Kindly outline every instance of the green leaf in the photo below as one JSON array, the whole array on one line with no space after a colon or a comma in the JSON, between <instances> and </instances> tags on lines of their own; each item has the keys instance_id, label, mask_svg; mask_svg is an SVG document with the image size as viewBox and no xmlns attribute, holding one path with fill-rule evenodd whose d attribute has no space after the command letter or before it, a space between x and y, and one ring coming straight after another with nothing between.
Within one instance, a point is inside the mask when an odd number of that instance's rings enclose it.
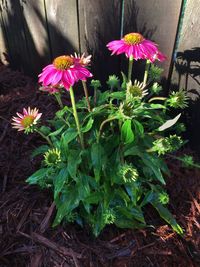
<instances>
[{"instance_id":1,"label":"green leaf","mask_svg":"<svg viewBox=\"0 0 200 267\"><path fill-rule=\"evenodd\" d=\"M30 176L26 181L27 182L30 184L38 184L38 183L40 180L45 178L49 170L48 168L44 168L40 169Z\"/></svg>"},{"instance_id":2,"label":"green leaf","mask_svg":"<svg viewBox=\"0 0 200 267\"><path fill-rule=\"evenodd\" d=\"M51 129L49 127L45 126L41 126L39 130L40 130L40 133L41 131L44 135L48 135L51 131Z\"/></svg>"},{"instance_id":3,"label":"green leaf","mask_svg":"<svg viewBox=\"0 0 200 267\"><path fill-rule=\"evenodd\" d=\"M121 130L122 140L125 144L129 144L129 143L133 142L134 138L134 134L131 127L131 120L126 120L123 124Z\"/></svg>"},{"instance_id":4,"label":"green leaf","mask_svg":"<svg viewBox=\"0 0 200 267\"><path fill-rule=\"evenodd\" d=\"M91 116L87 123L85 127L83 127L81 131L84 133L89 131L92 127L94 120Z\"/></svg>"},{"instance_id":5,"label":"green leaf","mask_svg":"<svg viewBox=\"0 0 200 267\"><path fill-rule=\"evenodd\" d=\"M77 170L78 166L81 162L82 161L81 156L81 151L79 150L69 150L68 153L68 163L67 165L68 171L70 175L73 179L76 179L77 175Z\"/></svg>"},{"instance_id":6,"label":"green leaf","mask_svg":"<svg viewBox=\"0 0 200 267\"><path fill-rule=\"evenodd\" d=\"M133 120L134 128L135 126L135 131L141 136L143 136L144 132L144 130L143 126L139 121L135 120Z\"/></svg>"},{"instance_id":7,"label":"green leaf","mask_svg":"<svg viewBox=\"0 0 200 267\"><path fill-rule=\"evenodd\" d=\"M145 194L144 200L143 198L141 205L140 203L140 207L142 207L149 203L154 199L155 193L151 190L149 191Z\"/></svg>"},{"instance_id":8,"label":"green leaf","mask_svg":"<svg viewBox=\"0 0 200 267\"><path fill-rule=\"evenodd\" d=\"M126 90L127 82L128 79L127 79L126 75L122 72L121 72L123 80L122 85L121 83L121 88L125 90Z\"/></svg>"},{"instance_id":9,"label":"green leaf","mask_svg":"<svg viewBox=\"0 0 200 267\"><path fill-rule=\"evenodd\" d=\"M142 211L134 208L130 209L118 206L115 208L116 212L116 218L115 223L117 227L124 228L134 228L138 229L143 228L146 224L143 216Z\"/></svg>"},{"instance_id":10,"label":"green leaf","mask_svg":"<svg viewBox=\"0 0 200 267\"><path fill-rule=\"evenodd\" d=\"M173 119L166 121L163 125L158 128L159 131L163 131L173 126L179 119L181 115L181 113L179 114Z\"/></svg>"},{"instance_id":11,"label":"green leaf","mask_svg":"<svg viewBox=\"0 0 200 267\"><path fill-rule=\"evenodd\" d=\"M110 94L110 97L113 99L123 100L125 98L125 94L124 91L119 91L121 92L114 92Z\"/></svg>"},{"instance_id":12,"label":"green leaf","mask_svg":"<svg viewBox=\"0 0 200 267\"><path fill-rule=\"evenodd\" d=\"M96 237L97 237L105 226L105 221L103 217L104 211L104 209L102 205L100 204L97 209L96 212L96 213L93 219L93 224L92 226L93 232L95 236Z\"/></svg>"},{"instance_id":13,"label":"green leaf","mask_svg":"<svg viewBox=\"0 0 200 267\"><path fill-rule=\"evenodd\" d=\"M95 177L98 182L100 178L100 172L103 166L103 164L105 161L105 157L104 150L100 143L94 143L91 148L91 157L92 163L94 170Z\"/></svg>"},{"instance_id":14,"label":"green leaf","mask_svg":"<svg viewBox=\"0 0 200 267\"><path fill-rule=\"evenodd\" d=\"M165 106L161 104L156 104L152 103L151 105L150 103L150 107L153 109L166 109L166 106Z\"/></svg>"},{"instance_id":15,"label":"green leaf","mask_svg":"<svg viewBox=\"0 0 200 267\"><path fill-rule=\"evenodd\" d=\"M68 128L68 129L64 134L63 132L61 139L62 137L62 142L64 142L66 146L68 144L77 137L78 134L76 129L72 128Z\"/></svg>"},{"instance_id":16,"label":"green leaf","mask_svg":"<svg viewBox=\"0 0 200 267\"><path fill-rule=\"evenodd\" d=\"M50 138L50 136L54 136L54 137L60 134L64 128L66 126L64 125L57 130L53 132L48 135Z\"/></svg>"},{"instance_id":17,"label":"green leaf","mask_svg":"<svg viewBox=\"0 0 200 267\"><path fill-rule=\"evenodd\" d=\"M43 145L37 148L32 152L31 156L34 157L38 155L43 154L49 150L49 146L47 145Z\"/></svg>"},{"instance_id":18,"label":"green leaf","mask_svg":"<svg viewBox=\"0 0 200 267\"><path fill-rule=\"evenodd\" d=\"M169 211L167 208L166 208L161 204L157 201L153 200L152 199L151 203L158 212L161 217L169 224L170 224L174 231L178 233L179 235L183 235L183 230L179 224L178 224L173 216Z\"/></svg>"},{"instance_id":19,"label":"green leaf","mask_svg":"<svg viewBox=\"0 0 200 267\"><path fill-rule=\"evenodd\" d=\"M98 204L102 199L102 193L100 192L92 192L94 193L90 193L90 195L85 198L84 202L88 204Z\"/></svg>"},{"instance_id":20,"label":"green leaf","mask_svg":"<svg viewBox=\"0 0 200 267\"><path fill-rule=\"evenodd\" d=\"M115 196L121 198L125 204L127 206L130 201L130 198L129 197L126 193L122 188L115 189L115 193L114 191Z\"/></svg>"},{"instance_id":21,"label":"green leaf","mask_svg":"<svg viewBox=\"0 0 200 267\"><path fill-rule=\"evenodd\" d=\"M136 156L140 154L140 150L139 150L138 146L131 146L133 147L127 146L127 150L126 147L125 147L124 151L124 155L127 156Z\"/></svg>"},{"instance_id":22,"label":"green leaf","mask_svg":"<svg viewBox=\"0 0 200 267\"><path fill-rule=\"evenodd\" d=\"M78 195L77 188L72 185L72 186L67 187L65 191L62 195L61 199L56 201L57 211L56 217L53 223L53 227L54 227L61 223L62 219L66 216L77 207L78 207L80 201L78 197Z\"/></svg>"},{"instance_id":23,"label":"green leaf","mask_svg":"<svg viewBox=\"0 0 200 267\"><path fill-rule=\"evenodd\" d=\"M66 181L67 183L68 177L68 171L67 167L62 169L61 169L59 173L54 179L54 199L56 199L58 195L61 191L65 183Z\"/></svg>"},{"instance_id":24,"label":"green leaf","mask_svg":"<svg viewBox=\"0 0 200 267\"><path fill-rule=\"evenodd\" d=\"M133 185L125 185L125 190L126 188L127 193L131 199L131 201L136 207L139 193L139 189L135 184Z\"/></svg>"},{"instance_id":25,"label":"green leaf","mask_svg":"<svg viewBox=\"0 0 200 267\"><path fill-rule=\"evenodd\" d=\"M80 174L77 180L78 195L79 195L80 200L85 200L85 198L87 198L90 194L90 188L88 178L88 176L83 174Z\"/></svg>"},{"instance_id":26,"label":"green leaf","mask_svg":"<svg viewBox=\"0 0 200 267\"><path fill-rule=\"evenodd\" d=\"M150 169L151 169L155 176L161 183L165 185L166 184L162 175L160 168L160 161L146 153L141 153L140 156L145 164Z\"/></svg>"}]
</instances>

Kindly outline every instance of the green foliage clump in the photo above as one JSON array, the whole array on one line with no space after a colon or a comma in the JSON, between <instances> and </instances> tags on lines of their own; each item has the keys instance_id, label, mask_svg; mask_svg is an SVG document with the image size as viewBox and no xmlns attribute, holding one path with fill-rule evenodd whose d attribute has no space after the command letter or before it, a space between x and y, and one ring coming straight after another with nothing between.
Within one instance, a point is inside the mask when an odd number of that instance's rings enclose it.
<instances>
[{"instance_id":1,"label":"green foliage clump","mask_svg":"<svg viewBox=\"0 0 200 267\"><path fill-rule=\"evenodd\" d=\"M160 85L156 84L147 88L137 82L133 83L123 81L121 86L118 77L111 76L107 84L112 90L100 91L101 83L97 80L93 80L91 84L99 93L90 98L91 112L87 111L84 99L79 100L76 105L80 122L80 130L84 138L84 148L81 148L79 136L74 119L72 107L64 107L57 112L54 119L50 121L48 126L42 126L40 130L48 136L49 144L36 149L34 156L41 154L44 156L42 167L27 179L28 184L37 184L43 188L51 188L57 209L57 213L53 225L54 227L62 222L75 222L82 226L86 224L90 226L95 236L99 235L106 225L113 224L122 228L142 228L147 226L144 215L144 207L149 203L157 210L161 217L167 221L177 233L182 234L183 230L177 223L165 205L169 202L169 195L164 191L165 183L164 174L170 174L163 156L180 148L183 144L181 138L174 133L179 115L171 121L168 108L172 105L171 95L168 99L162 98L163 104L154 97L160 90ZM156 67L152 67L155 73L160 73ZM122 87L126 84L126 89ZM135 95L136 90L139 94ZM148 91L151 98L149 99Z\"/></svg>"}]
</instances>

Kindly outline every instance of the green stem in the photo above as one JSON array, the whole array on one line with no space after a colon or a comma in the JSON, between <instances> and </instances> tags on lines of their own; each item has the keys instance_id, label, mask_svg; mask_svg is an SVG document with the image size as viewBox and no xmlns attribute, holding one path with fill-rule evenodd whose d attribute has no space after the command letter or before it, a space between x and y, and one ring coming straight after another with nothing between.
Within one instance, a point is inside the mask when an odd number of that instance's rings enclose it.
<instances>
[{"instance_id":1,"label":"green stem","mask_svg":"<svg viewBox=\"0 0 200 267\"><path fill-rule=\"evenodd\" d=\"M85 81L82 81L82 83L84 90L86 100L88 108L88 111L91 112L91 108L89 100L89 96L87 86Z\"/></svg>"},{"instance_id":2,"label":"green stem","mask_svg":"<svg viewBox=\"0 0 200 267\"><path fill-rule=\"evenodd\" d=\"M146 63L144 75L143 82L144 88L146 86L147 82L148 76L150 65L150 61L148 60L147 59Z\"/></svg>"},{"instance_id":3,"label":"green stem","mask_svg":"<svg viewBox=\"0 0 200 267\"><path fill-rule=\"evenodd\" d=\"M117 117L113 117L109 118L103 121L100 126L98 135L97 140L97 142L99 142L101 134L103 128L106 123L111 121L117 119Z\"/></svg>"},{"instance_id":4,"label":"green stem","mask_svg":"<svg viewBox=\"0 0 200 267\"><path fill-rule=\"evenodd\" d=\"M174 156L170 154L166 155L172 158L180 161L184 163L186 162L181 158ZM200 168L200 165L199 165L195 163L191 163L189 166L197 168Z\"/></svg>"},{"instance_id":5,"label":"green stem","mask_svg":"<svg viewBox=\"0 0 200 267\"><path fill-rule=\"evenodd\" d=\"M97 100L97 89L98 88L94 87L94 108L96 106Z\"/></svg>"},{"instance_id":6,"label":"green stem","mask_svg":"<svg viewBox=\"0 0 200 267\"><path fill-rule=\"evenodd\" d=\"M40 130L36 129L35 131L39 134L47 141L49 145L53 147L53 144L48 136L45 136Z\"/></svg>"},{"instance_id":7,"label":"green stem","mask_svg":"<svg viewBox=\"0 0 200 267\"><path fill-rule=\"evenodd\" d=\"M128 73L128 83L131 79L132 74L133 62L133 58L131 55L129 59Z\"/></svg>"},{"instance_id":8,"label":"green stem","mask_svg":"<svg viewBox=\"0 0 200 267\"><path fill-rule=\"evenodd\" d=\"M63 109L63 103L62 102L60 93L55 93L54 95L61 109Z\"/></svg>"},{"instance_id":9,"label":"green stem","mask_svg":"<svg viewBox=\"0 0 200 267\"><path fill-rule=\"evenodd\" d=\"M76 107L74 94L72 86L70 88L70 96L72 104L74 118L76 123L77 129L79 136L81 144L82 149L84 149L84 144L83 137L81 132L80 125L77 112Z\"/></svg>"}]
</instances>

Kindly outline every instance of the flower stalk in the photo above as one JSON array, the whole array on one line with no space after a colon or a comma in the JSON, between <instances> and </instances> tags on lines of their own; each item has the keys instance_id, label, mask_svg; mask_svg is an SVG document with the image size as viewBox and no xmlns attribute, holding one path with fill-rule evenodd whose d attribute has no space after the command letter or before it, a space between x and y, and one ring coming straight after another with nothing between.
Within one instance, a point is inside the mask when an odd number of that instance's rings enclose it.
<instances>
[{"instance_id":1,"label":"flower stalk","mask_svg":"<svg viewBox=\"0 0 200 267\"><path fill-rule=\"evenodd\" d=\"M131 79L133 66L133 56L130 56L129 59L128 73L128 83Z\"/></svg>"},{"instance_id":2,"label":"flower stalk","mask_svg":"<svg viewBox=\"0 0 200 267\"><path fill-rule=\"evenodd\" d=\"M70 90L70 96L72 105L74 118L76 123L78 134L79 136L82 149L84 149L84 144L83 137L81 132L79 120L76 108L74 93L72 86L71 85L69 92Z\"/></svg>"},{"instance_id":3,"label":"flower stalk","mask_svg":"<svg viewBox=\"0 0 200 267\"><path fill-rule=\"evenodd\" d=\"M144 75L143 82L144 88L146 86L149 72L150 64L151 64L150 60L147 60L146 63Z\"/></svg>"},{"instance_id":4,"label":"flower stalk","mask_svg":"<svg viewBox=\"0 0 200 267\"><path fill-rule=\"evenodd\" d=\"M88 110L90 112L91 112L91 108L90 104L88 91L87 86L85 81L82 81L82 83L84 91L87 104Z\"/></svg>"},{"instance_id":5,"label":"flower stalk","mask_svg":"<svg viewBox=\"0 0 200 267\"><path fill-rule=\"evenodd\" d=\"M44 135L39 129L35 129L35 133L36 132L44 138L48 143L52 148L53 146L53 144L48 136Z\"/></svg>"}]
</instances>

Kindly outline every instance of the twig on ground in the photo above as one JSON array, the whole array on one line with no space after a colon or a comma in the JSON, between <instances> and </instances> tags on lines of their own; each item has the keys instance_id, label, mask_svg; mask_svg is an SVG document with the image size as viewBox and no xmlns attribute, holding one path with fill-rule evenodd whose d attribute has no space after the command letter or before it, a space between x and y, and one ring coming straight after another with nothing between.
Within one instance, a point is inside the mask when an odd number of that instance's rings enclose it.
<instances>
[{"instance_id":1,"label":"twig on ground","mask_svg":"<svg viewBox=\"0 0 200 267\"><path fill-rule=\"evenodd\" d=\"M44 233L47 229L49 225L49 222L53 213L55 209L55 203L53 202L48 210L48 211L46 215L42 221L39 227L39 231L42 233Z\"/></svg>"}]
</instances>

